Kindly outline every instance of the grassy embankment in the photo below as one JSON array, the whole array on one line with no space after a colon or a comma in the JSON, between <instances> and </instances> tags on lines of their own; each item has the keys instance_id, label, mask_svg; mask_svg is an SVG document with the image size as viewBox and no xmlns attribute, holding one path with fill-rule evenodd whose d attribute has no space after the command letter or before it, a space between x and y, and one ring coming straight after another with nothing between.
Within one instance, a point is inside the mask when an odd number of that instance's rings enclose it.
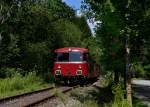
<instances>
[{"instance_id":1,"label":"grassy embankment","mask_svg":"<svg viewBox=\"0 0 150 107\"><path fill-rule=\"evenodd\" d=\"M11 77L3 78L4 79L0 78L0 98L7 97L5 96L10 96L26 92L28 92L32 91L37 90L48 87L52 86L55 84L50 84L45 82L41 77L37 76L35 72L32 72L28 73L25 75L24 76L19 73L16 73L10 76Z\"/></svg>"}]
</instances>

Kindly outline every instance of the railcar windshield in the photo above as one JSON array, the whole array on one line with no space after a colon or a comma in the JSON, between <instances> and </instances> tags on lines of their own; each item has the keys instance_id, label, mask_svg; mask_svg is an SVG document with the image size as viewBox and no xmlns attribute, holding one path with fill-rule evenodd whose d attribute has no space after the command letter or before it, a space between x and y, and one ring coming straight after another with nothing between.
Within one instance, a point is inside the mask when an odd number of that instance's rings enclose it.
<instances>
[{"instance_id":1,"label":"railcar windshield","mask_svg":"<svg viewBox=\"0 0 150 107\"><path fill-rule=\"evenodd\" d=\"M82 61L83 57L82 59L82 54L79 52L69 52L69 60L72 61Z\"/></svg>"},{"instance_id":2,"label":"railcar windshield","mask_svg":"<svg viewBox=\"0 0 150 107\"><path fill-rule=\"evenodd\" d=\"M56 60L61 62L65 62L69 61L69 53L57 53L56 56L57 57Z\"/></svg>"},{"instance_id":3,"label":"railcar windshield","mask_svg":"<svg viewBox=\"0 0 150 107\"><path fill-rule=\"evenodd\" d=\"M81 52L70 52L68 53L56 53L56 61L61 62L68 62L68 61L72 62L83 61L87 61L88 57L88 54L84 54L86 53L82 54Z\"/></svg>"}]
</instances>

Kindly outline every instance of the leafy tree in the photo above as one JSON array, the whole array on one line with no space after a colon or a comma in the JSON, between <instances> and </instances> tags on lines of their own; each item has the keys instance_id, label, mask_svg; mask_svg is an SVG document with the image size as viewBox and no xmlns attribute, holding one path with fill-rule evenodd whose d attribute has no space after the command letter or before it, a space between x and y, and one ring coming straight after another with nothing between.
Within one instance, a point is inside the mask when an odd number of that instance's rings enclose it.
<instances>
[{"instance_id":1,"label":"leafy tree","mask_svg":"<svg viewBox=\"0 0 150 107\"><path fill-rule=\"evenodd\" d=\"M149 20L149 16L146 11L149 11L149 1L145 0L144 1L134 0L125 0L121 1L115 0L103 0L97 1L85 0L85 5L81 6L87 11L87 16L94 17L96 21L97 20L101 22L101 23L97 25L96 32L96 36L102 44L100 46L103 50L102 62L106 69L116 71L117 74L118 70L120 72L125 70L125 52L126 34L129 34L130 36L131 59L131 63L140 62L138 61L145 63L146 59L147 61L146 55L142 56L146 51L143 50L149 48L145 45L149 42L148 36L145 36L144 33L149 32L148 25L144 22ZM145 26L144 30L143 26ZM148 33L145 35L149 35Z\"/></svg>"},{"instance_id":2,"label":"leafy tree","mask_svg":"<svg viewBox=\"0 0 150 107\"><path fill-rule=\"evenodd\" d=\"M83 5L83 7L85 11L90 10L90 12L87 12L87 16L93 17L97 20L101 22L97 27L96 32L96 36L100 41L102 45L100 45L103 51L102 60L103 66L105 66L105 69L110 71L110 70L114 72L115 76L114 75L115 82L119 82L119 77L118 73L122 73L122 76L124 73L126 77L123 78L128 79L124 82L126 82L127 90L127 98L132 106L131 99L131 94L129 94L128 95L129 88L131 92L131 80L130 75L128 75L130 63L129 65L129 49L131 48L130 60L132 64L133 63L141 62L143 63L137 66L136 65L138 71L139 70L143 71L143 69L141 65L143 65L146 61L145 49L148 49L148 47L145 47L149 39L146 39L145 35L142 35L148 31L149 32L148 25L145 24L146 19L148 22L149 18L149 14L147 14L147 10L148 12L150 7L150 2L147 0L139 1L141 0L121 0L123 1L117 0L101 0L97 1L85 0L85 5ZM145 30L141 29L145 26ZM126 63L126 70L125 68L125 62ZM125 52L125 48L126 50L126 55Z\"/></svg>"},{"instance_id":3,"label":"leafy tree","mask_svg":"<svg viewBox=\"0 0 150 107\"><path fill-rule=\"evenodd\" d=\"M91 36L91 33L86 21L85 17L77 17L73 9L68 6L60 0L18 0L14 0L9 1L4 0L0 2L1 9L0 14L3 17L0 17L0 69L9 68L20 68L25 70L29 72L34 70L38 72L40 75L44 75L50 71L52 67L53 59L53 50L57 48L68 46L79 47L84 44L84 40ZM26 72L19 71L23 74Z\"/></svg>"}]
</instances>

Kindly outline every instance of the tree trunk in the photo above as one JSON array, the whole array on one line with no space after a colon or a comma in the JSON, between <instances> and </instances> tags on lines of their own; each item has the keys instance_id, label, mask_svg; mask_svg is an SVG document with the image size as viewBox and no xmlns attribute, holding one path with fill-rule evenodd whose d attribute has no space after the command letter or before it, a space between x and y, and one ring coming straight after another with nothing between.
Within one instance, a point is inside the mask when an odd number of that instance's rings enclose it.
<instances>
[{"instance_id":1,"label":"tree trunk","mask_svg":"<svg viewBox=\"0 0 150 107\"><path fill-rule=\"evenodd\" d=\"M129 65L130 66L129 60L130 54L129 41L130 37L129 39L129 35L127 32L126 37L126 79L125 77L126 82L125 80L126 86L126 96L128 101L130 105L130 107L132 107L132 94L131 81L131 75L129 67L130 69Z\"/></svg>"},{"instance_id":2,"label":"tree trunk","mask_svg":"<svg viewBox=\"0 0 150 107\"><path fill-rule=\"evenodd\" d=\"M119 81L119 73L118 69L115 69L114 74L114 81L116 85Z\"/></svg>"},{"instance_id":3,"label":"tree trunk","mask_svg":"<svg viewBox=\"0 0 150 107\"><path fill-rule=\"evenodd\" d=\"M126 92L127 100L128 100L131 107L132 107L132 93L131 82L131 78L129 77L126 81Z\"/></svg>"}]
</instances>

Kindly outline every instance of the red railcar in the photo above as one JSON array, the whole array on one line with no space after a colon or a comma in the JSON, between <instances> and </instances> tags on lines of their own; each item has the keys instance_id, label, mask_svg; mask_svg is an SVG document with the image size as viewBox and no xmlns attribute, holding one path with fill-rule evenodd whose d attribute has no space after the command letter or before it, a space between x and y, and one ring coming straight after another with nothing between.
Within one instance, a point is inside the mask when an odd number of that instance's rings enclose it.
<instances>
[{"instance_id":1,"label":"red railcar","mask_svg":"<svg viewBox=\"0 0 150 107\"><path fill-rule=\"evenodd\" d=\"M84 81L91 78L97 78L98 76L98 72L96 64L91 60L90 59L89 54L89 50L84 48L77 48L67 47L65 48L60 48L55 50L55 60L53 70L53 75L54 73L55 80L63 80L64 82L68 84L72 82L79 81Z\"/></svg>"}]
</instances>

